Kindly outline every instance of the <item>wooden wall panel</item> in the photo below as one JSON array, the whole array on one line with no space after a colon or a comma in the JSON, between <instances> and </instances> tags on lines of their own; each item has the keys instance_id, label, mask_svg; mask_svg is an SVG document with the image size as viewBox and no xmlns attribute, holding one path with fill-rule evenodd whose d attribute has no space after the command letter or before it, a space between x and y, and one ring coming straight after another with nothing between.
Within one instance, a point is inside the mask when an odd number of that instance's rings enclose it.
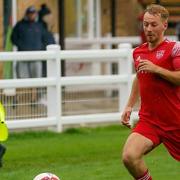
<instances>
[{"instance_id":1,"label":"wooden wall panel","mask_svg":"<svg viewBox=\"0 0 180 180\"><path fill-rule=\"evenodd\" d=\"M138 6L137 0L128 0L130 1L124 0L118 0L117 3L117 35L120 36L120 35L125 36L134 35L138 35L138 23L139 25L138 19L137 19L140 12L140 10Z\"/></svg>"},{"instance_id":2,"label":"wooden wall panel","mask_svg":"<svg viewBox=\"0 0 180 180\"><path fill-rule=\"evenodd\" d=\"M137 2L137 0L116 0L116 35L119 36L138 35L138 22L137 18L139 13L141 12L141 8ZM102 4L102 34L104 35L111 31L111 0L101 0Z\"/></svg>"},{"instance_id":3,"label":"wooden wall panel","mask_svg":"<svg viewBox=\"0 0 180 180\"><path fill-rule=\"evenodd\" d=\"M108 35L109 32L111 32L111 8L110 10L111 4L111 0L101 0L101 15L102 29L101 27L102 31L102 36L104 36Z\"/></svg>"}]
</instances>

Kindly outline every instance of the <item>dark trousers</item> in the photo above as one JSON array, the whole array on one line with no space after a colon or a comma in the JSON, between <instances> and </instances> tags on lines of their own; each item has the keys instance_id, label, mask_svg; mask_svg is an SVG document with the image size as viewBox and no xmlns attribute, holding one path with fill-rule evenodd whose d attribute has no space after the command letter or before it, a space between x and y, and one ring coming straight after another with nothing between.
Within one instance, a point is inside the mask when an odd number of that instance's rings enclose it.
<instances>
[{"instance_id":1,"label":"dark trousers","mask_svg":"<svg viewBox=\"0 0 180 180\"><path fill-rule=\"evenodd\" d=\"M178 34L178 41L180 41L180 34Z\"/></svg>"},{"instance_id":2,"label":"dark trousers","mask_svg":"<svg viewBox=\"0 0 180 180\"><path fill-rule=\"evenodd\" d=\"M47 75L47 62L46 61L42 61L42 77L46 77Z\"/></svg>"}]
</instances>

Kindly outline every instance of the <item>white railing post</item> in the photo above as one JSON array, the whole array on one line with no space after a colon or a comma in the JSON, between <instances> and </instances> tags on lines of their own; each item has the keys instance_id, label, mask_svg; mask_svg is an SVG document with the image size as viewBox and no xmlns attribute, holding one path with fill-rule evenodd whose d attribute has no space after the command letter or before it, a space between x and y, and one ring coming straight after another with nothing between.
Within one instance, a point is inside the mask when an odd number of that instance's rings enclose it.
<instances>
[{"instance_id":1,"label":"white railing post","mask_svg":"<svg viewBox=\"0 0 180 180\"><path fill-rule=\"evenodd\" d=\"M118 73L122 75L122 74L126 74L128 78L127 83L121 84L119 90L119 112L123 112L122 111L125 106L125 105L127 102L128 97L130 93L132 81L132 53L132 45L129 43L121 43L123 44L119 44L118 47L120 49L126 49L128 54L127 54L126 58L124 58L118 62Z\"/></svg>"},{"instance_id":2,"label":"white railing post","mask_svg":"<svg viewBox=\"0 0 180 180\"><path fill-rule=\"evenodd\" d=\"M63 130L63 125L67 125L83 123L117 122L124 107L126 103L131 88L132 80L132 49L130 44L122 44L118 47L121 49L117 49L109 50L111 49L102 50L98 49L94 50L82 50L60 51L60 46L56 45L50 45L47 47L47 51L37 51L29 52L31 51L15 52L0 52L0 61L6 61L10 59L13 61L26 61L47 60L47 78L18 79L4 80L0 80L0 85L1 89L18 88L28 88L47 87L47 117L34 117L33 113L27 116L20 112L16 115L11 113L7 115L7 124L9 129L19 129L41 127L48 127L59 132ZM88 87L88 91L89 90L97 88L97 90L106 88L107 86L110 91L113 88L118 88L119 92L119 108L117 112L105 113L97 113L85 115L80 113L79 115L62 115L62 87L67 87L77 86L81 89L82 85L85 86L85 91L87 88L86 86L92 85L92 89ZM119 75L105 75L74 77L61 77L61 59L71 60L75 60L83 62L108 62L110 63L115 62L119 62ZM18 103L8 105L7 111L12 108L12 105L19 109L18 104L26 99L21 99ZM137 111L132 113L132 119L138 119ZM25 101L25 105L29 107L29 103ZM0 97L5 97L2 93ZM100 85L108 85L104 87ZM110 85L115 85L114 87ZM24 111L24 108L21 109Z\"/></svg>"},{"instance_id":3,"label":"white railing post","mask_svg":"<svg viewBox=\"0 0 180 180\"><path fill-rule=\"evenodd\" d=\"M92 70L92 75L100 75L101 73L101 63L99 62L92 62L91 69L92 67L91 72ZM100 46L97 44L95 44L90 47L93 49L100 49Z\"/></svg>"},{"instance_id":4,"label":"white railing post","mask_svg":"<svg viewBox=\"0 0 180 180\"><path fill-rule=\"evenodd\" d=\"M61 119L62 113L62 95L60 83L61 71L61 63L59 53L60 55L60 46L58 45L48 45L47 47L47 51L54 51L55 53L54 59L50 60L47 61L47 77L52 77L56 79L56 85L47 87L47 95L48 109L47 107L48 113L48 117L55 116L56 118L57 123L56 130L58 132L62 132L62 123Z\"/></svg>"}]
</instances>

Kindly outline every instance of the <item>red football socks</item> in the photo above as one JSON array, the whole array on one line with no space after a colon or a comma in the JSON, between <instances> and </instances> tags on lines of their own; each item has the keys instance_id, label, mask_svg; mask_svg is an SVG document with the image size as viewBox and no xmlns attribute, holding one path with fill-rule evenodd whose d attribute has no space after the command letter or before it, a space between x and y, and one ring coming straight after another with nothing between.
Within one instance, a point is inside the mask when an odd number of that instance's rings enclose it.
<instances>
[{"instance_id":1,"label":"red football socks","mask_svg":"<svg viewBox=\"0 0 180 180\"><path fill-rule=\"evenodd\" d=\"M144 175L136 179L137 180L152 180L152 176L151 178L150 174L148 170L144 173Z\"/></svg>"}]
</instances>

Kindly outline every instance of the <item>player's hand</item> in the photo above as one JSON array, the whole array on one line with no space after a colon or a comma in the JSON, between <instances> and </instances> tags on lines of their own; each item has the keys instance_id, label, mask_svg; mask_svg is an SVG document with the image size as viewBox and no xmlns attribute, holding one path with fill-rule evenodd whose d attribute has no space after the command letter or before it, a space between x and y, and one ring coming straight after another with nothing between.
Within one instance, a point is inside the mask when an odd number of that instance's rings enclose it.
<instances>
[{"instance_id":1,"label":"player's hand","mask_svg":"<svg viewBox=\"0 0 180 180\"><path fill-rule=\"evenodd\" d=\"M158 73L160 67L156 65L150 61L148 60L140 59L139 61L138 68L138 72L143 71L145 72Z\"/></svg>"},{"instance_id":2,"label":"player's hand","mask_svg":"<svg viewBox=\"0 0 180 180\"><path fill-rule=\"evenodd\" d=\"M130 122L130 117L132 110L132 108L130 107L126 107L124 111L121 116L121 123L129 128L130 128L130 123L129 120Z\"/></svg>"}]
</instances>

